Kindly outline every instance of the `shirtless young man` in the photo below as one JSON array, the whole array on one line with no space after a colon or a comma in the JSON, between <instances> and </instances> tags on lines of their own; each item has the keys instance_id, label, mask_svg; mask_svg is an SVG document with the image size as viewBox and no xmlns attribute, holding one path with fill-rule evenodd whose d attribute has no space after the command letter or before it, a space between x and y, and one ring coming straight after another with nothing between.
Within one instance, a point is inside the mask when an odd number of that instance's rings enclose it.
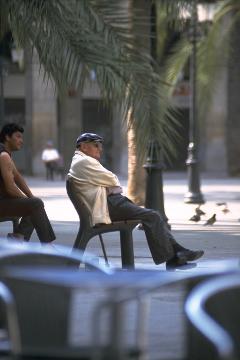
<instances>
[{"instance_id":1,"label":"shirtless young man","mask_svg":"<svg viewBox=\"0 0 240 360\"><path fill-rule=\"evenodd\" d=\"M35 229L41 243L49 243L55 240L55 235L44 208L44 204L41 199L34 196L23 177L17 169L12 158L12 153L21 149L23 142L23 128L17 124L13 123L9 123L4 125L0 133L0 217L19 217L21 220L16 233L9 234L8 237L18 239L29 240L34 229Z\"/></svg>"}]
</instances>

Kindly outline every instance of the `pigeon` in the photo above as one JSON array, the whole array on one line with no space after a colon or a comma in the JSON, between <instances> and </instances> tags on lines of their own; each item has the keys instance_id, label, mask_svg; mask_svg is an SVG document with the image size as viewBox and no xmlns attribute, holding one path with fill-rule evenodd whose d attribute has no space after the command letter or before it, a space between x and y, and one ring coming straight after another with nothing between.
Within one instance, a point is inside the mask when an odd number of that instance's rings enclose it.
<instances>
[{"instance_id":1,"label":"pigeon","mask_svg":"<svg viewBox=\"0 0 240 360\"><path fill-rule=\"evenodd\" d=\"M200 204L196 209L195 207L195 213L200 216L203 215L207 214L206 213L200 209L200 205L201 206Z\"/></svg>"},{"instance_id":2,"label":"pigeon","mask_svg":"<svg viewBox=\"0 0 240 360\"><path fill-rule=\"evenodd\" d=\"M219 202L215 204L218 206L226 206L228 204L225 202Z\"/></svg>"},{"instance_id":3,"label":"pigeon","mask_svg":"<svg viewBox=\"0 0 240 360\"><path fill-rule=\"evenodd\" d=\"M211 217L203 224L204 226L209 225L213 225L216 221L216 214L212 214L214 215Z\"/></svg>"},{"instance_id":4,"label":"pigeon","mask_svg":"<svg viewBox=\"0 0 240 360\"><path fill-rule=\"evenodd\" d=\"M201 220L201 219L200 215L196 214L192 216L189 220L190 221L192 221L197 222Z\"/></svg>"},{"instance_id":5,"label":"pigeon","mask_svg":"<svg viewBox=\"0 0 240 360\"><path fill-rule=\"evenodd\" d=\"M229 212L230 212L230 211L227 206L226 204L222 210L223 213L226 214Z\"/></svg>"}]
</instances>

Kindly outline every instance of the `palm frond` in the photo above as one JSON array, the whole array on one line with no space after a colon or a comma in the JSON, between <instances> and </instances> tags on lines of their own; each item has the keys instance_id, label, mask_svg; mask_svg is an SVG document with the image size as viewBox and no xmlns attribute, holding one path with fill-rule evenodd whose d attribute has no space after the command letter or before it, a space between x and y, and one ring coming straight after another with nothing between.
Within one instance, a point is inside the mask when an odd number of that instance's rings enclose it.
<instances>
[{"instance_id":1,"label":"palm frond","mask_svg":"<svg viewBox=\"0 0 240 360\"><path fill-rule=\"evenodd\" d=\"M124 120L127 121L127 115L131 110L132 116L129 124L135 128L138 153L143 159L149 139L156 139L167 154L171 149L172 138L175 134L172 127L174 116L170 105L161 85L162 81L160 77L153 69L152 65L153 61L149 53L149 46L143 46L141 26L150 26L148 17L141 12L135 11L132 17L129 16L129 11L122 5L122 1L92 0L50 0L8 0L9 12L9 23L15 39L22 47L29 45L36 50L45 75L53 79L59 89L69 86L74 87L83 86L89 72L94 71L102 94L109 103L115 103L124 109ZM133 23L139 31L132 31ZM160 116L164 109L165 116ZM149 35L145 32L146 40Z\"/></svg>"},{"instance_id":2,"label":"palm frond","mask_svg":"<svg viewBox=\"0 0 240 360\"><path fill-rule=\"evenodd\" d=\"M199 120L203 119L206 115L207 110L212 98L219 73L226 64L227 59L231 53L231 49L230 45L231 41L231 31L240 18L240 5L238 0L217 1L219 7L214 18L213 23L206 37L201 40L198 46L197 59L197 75ZM165 59L165 63L161 70L163 76L163 81L170 85L165 88L170 98L178 80L179 75L184 68L191 54L192 46L187 38L182 37L171 50L171 53ZM164 13L165 26L169 26L167 12ZM166 117L164 111L159 114L164 117ZM191 5L191 1L187 3L186 6Z\"/></svg>"}]
</instances>

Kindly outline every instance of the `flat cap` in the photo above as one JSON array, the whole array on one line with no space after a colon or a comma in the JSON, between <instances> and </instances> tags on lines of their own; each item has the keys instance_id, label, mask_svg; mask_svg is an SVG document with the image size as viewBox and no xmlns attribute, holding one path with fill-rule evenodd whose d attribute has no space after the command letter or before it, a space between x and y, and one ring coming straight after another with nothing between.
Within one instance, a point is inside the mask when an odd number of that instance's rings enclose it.
<instances>
[{"instance_id":1,"label":"flat cap","mask_svg":"<svg viewBox=\"0 0 240 360\"><path fill-rule=\"evenodd\" d=\"M92 133L84 133L82 134L77 138L76 145L78 145L83 142L103 142L103 138L100 136L96 134Z\"/></svg>"}]
</instances>

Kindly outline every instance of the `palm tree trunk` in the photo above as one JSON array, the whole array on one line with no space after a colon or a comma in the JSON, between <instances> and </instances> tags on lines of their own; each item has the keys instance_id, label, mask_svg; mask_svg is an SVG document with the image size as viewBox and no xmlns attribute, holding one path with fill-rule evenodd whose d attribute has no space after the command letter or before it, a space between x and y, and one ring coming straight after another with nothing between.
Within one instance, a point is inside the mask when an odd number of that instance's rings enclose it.
<instances>
[{"instance_id":1,"label":"palm tree trunk","mask_svg":"<svg viewBox=\"0 0 240 360\"><path fill-rule=\"evenodd\" d=\"M134 130L132 127L128 132L128 186L127 193L128 191L128 196L132 201L138 205L144 205L145 201L145 192L146 180L145 171L142 166L143 165L139 160L136 153L136 143L134 139Z\"/></svg>"},{"instance_id":2,"label":"palm tree trunk","mask_svg":"<svg viewBox=\"0 0 240 360\"><path fill-rule=\"evenodd\" d=\"M128 197L136 204L141 206L145 204L146 175L143 167L143 163L139 159L137 155L136 148L135 134L135 130L132 126L128 131L128 190ZM133 30L137 35L135 40L139 47L147 48L150 53L150 37L146 41L146 34L149 33L150 35L150 26L147 20L145 26L139 26L139 24L133 23ZM130 10L133 14L136 13L139 17L141 13L144 19L147 15L150 19L151 7L151 1L150 3L143 0L132 0ZM138 35L142 33L143 37Z\"/></svg>"}]
</instances>

